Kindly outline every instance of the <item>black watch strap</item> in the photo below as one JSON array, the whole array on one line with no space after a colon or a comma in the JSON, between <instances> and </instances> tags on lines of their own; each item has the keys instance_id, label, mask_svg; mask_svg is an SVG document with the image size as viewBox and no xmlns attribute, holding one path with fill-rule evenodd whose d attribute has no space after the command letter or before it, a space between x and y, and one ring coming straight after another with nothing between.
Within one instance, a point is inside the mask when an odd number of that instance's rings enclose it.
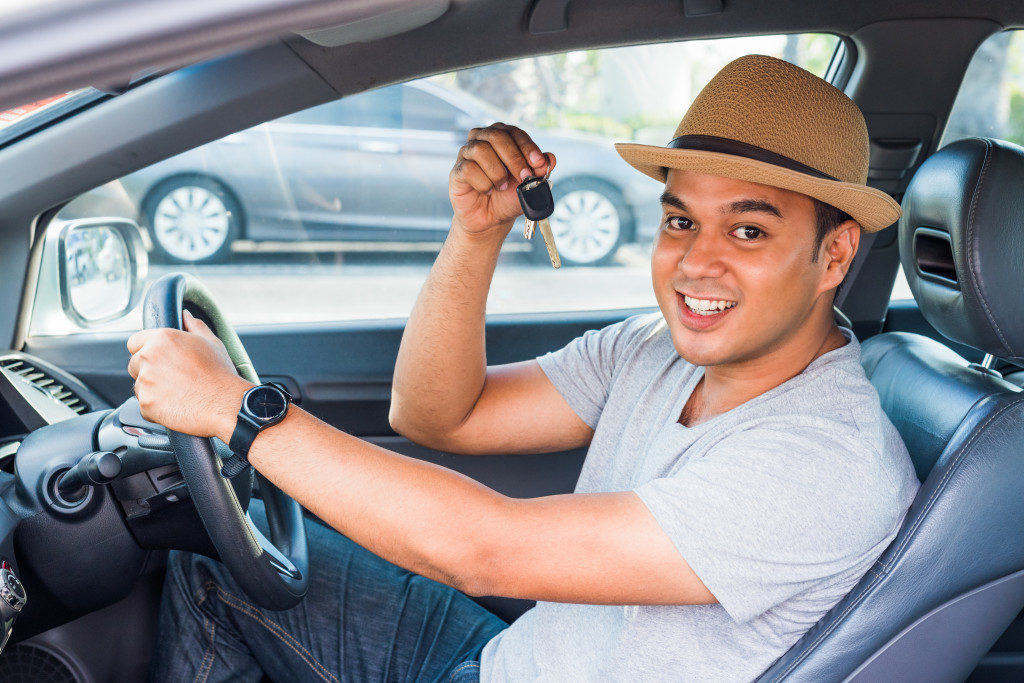
<instances>
[{"instance_id":1,"label":"black watch strap","mask_svg":"<svg viewBox=\"0 0 1024 683\"><path fill-rule=\"evenodd\" d=\"M262 429L278 423L285 415L292 398L289 392L277 383L266 383L249 389L243 396L235 428L230 438L228 445L234 455L223 463L221 471L222 476L229 479L246 470L250 465L247 457L252 444ZM264 387L272 387L275 392L279 392L284 397L284 409L280 414L262 422L247 413L247 400L251 393Z\"/></svg>"},{"instance_id":2,"label":"black watch strap","mask_svg":"<svg viewBox=\"0 0 1024 683\"><path fill-rule=\"evenodd\" d=\"M233 478L250 466L247 456L252 444L259 432L259 427L252 423L244 416L240 414L228 445L234 456L223 463L221 474L226 478Z\"/></svg>"}]
</instances>

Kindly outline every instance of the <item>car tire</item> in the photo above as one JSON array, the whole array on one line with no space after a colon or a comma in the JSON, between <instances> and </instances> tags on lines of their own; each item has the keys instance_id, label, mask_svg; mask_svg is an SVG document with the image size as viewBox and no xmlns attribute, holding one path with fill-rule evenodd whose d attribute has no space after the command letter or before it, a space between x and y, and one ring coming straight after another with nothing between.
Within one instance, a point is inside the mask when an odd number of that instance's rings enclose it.
<instances>
[{"instance_id":1,"label":"car tire","mask_svg":"<svg viewBox=\"0 0 1024 683\"><path fill-rule=\"evenodd\" d=\"M143 211L153 245L152 254L155 259L164 263L191 264L224 262L231 251L232 242L242 234L243 216L239 202L228 188L218 181L208 177L194 175L170 178L159 183L148 193L143 203Z\"/></svg>"},{"instance_id":2,"label":"car tire","mask_svg":"<svg viewBox=\"0 0 1024 683\"><path fill-rule=\"evenodd\" d=\"M553 183L552 193L556 209L549 220L562 263L567 266L595 266L607 264L613 259L620 245L629 239L633 231L632 217L620 191L609 183L591 178L570 178ZM547 251L543 241L538 234L531 240L533 258L539 262L549 262Z\"/></svg>"}]
</instances>

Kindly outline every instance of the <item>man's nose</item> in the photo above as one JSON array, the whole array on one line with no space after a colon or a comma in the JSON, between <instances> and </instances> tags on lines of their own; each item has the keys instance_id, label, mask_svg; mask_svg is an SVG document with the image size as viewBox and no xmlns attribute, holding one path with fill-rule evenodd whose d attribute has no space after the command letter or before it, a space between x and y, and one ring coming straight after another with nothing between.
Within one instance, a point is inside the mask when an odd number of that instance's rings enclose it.
<instances>
[{"instance_id":1,"label":"man's nose","mask_svg":"<svg viewBox=\"0 0 1024 683\"><path fill-rule=\"evenodd\" d=\"M720 237L710 230L699 230L689 243L688 247L682 254L678 266L681 273L688 279L694 279L719 277L725 273L725 265L723 259L723 245Z\"/></svg>"}]
</instances>

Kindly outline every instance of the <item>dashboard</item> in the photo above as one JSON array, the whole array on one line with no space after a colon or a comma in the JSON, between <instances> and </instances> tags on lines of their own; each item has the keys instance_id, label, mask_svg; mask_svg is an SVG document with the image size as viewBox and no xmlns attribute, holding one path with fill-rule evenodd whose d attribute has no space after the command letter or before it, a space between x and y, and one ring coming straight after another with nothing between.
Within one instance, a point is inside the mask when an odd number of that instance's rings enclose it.
<instances>
[{"instance_id":1,"label":"dashboard","mask_svg":"<svg viewBox=\"0 0 1024 683\"><path fill-rule=\"evenodd\" d=\"M76 378L32 355L16 351L0 351L0 499L0 620L0 650L12 633L15 620L29 603L29 592L20 578L14 551L14 542L20 526L36 512L19 490L16 463L18 450L34 430L110 409L110 405Z\"/></svg>"},{"instance_id":2,"label":"dashboard","mask_svg":"<svg viewBox=\"0 0 1024 683\"><path fill-rule=\"evenodd\" d=\"M63 421L91 411L109 409L109 405L79 380L42 360L20 352L0 352L0 470L12 471L15 453L27 434L41 427Z\"/></svg>"}]
</instances>

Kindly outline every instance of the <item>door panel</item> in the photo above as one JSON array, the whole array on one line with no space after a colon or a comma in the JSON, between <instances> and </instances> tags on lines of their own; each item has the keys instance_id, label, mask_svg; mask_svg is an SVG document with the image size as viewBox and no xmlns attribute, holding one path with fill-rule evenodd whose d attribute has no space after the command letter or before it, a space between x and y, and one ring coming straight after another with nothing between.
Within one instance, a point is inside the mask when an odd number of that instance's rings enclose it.
<instances>
[{"instance_id":1,"label":"door panel","mask_svg":"<svg viewBox=\"0 0 1024 683\"><path fill-rule=\"evenodd\" d=\"M362 437L396 437L387 420L394 365L405 321L403 320L247 327L238 330L259 374L282 379L298 389L304 408L336 427ZM487 357L492 365L533 358L561 347L585 331L617 322L641 310L620 310L580 313L558 313L502 316L487 321ZM114 406L131 395L131 379L125 370L129 355L125 345L128 333L99 334L30 338L24 350L51 362L80 378ZM517 456L515 466L494 457L470 460L494 464L469 466L463 459L452 459L450 465L473 476L497 483L510 476L509 470L519 467L532 478L544 478L549 474L546 468L538 469L529 457Z\"/></svg>"},{"instance_id":2,"label":"door panel","mask_svg":"<svg viewBox=\"0 0 1024 683\"><path fill-rule=\"evenodd\" d=\"M455 455L419 446L394 433L388 422L391 379L405 321L385 321L307 325L282 325L246 328L239 330L243 342L261 376L282 380L300 394L303 407L327 422L385 448L459 471L498 491L514 497L535 497L573 491L585 456L585 449L550 454L473 456ZM81 379L114 406L119 404L131 394L131 380L125 368L129 357L125 345L127 334L107 334L31 338L24 351L51 362ZM495 364L526 360L561 347L585 331L617 322L638 311L623 310L588 313L533 314L528 316L503 316L487 322L487 358ZM476 600L506 621L514 620L533 604L529 601L485 596Z\"/></svg>"}]
</instances>

